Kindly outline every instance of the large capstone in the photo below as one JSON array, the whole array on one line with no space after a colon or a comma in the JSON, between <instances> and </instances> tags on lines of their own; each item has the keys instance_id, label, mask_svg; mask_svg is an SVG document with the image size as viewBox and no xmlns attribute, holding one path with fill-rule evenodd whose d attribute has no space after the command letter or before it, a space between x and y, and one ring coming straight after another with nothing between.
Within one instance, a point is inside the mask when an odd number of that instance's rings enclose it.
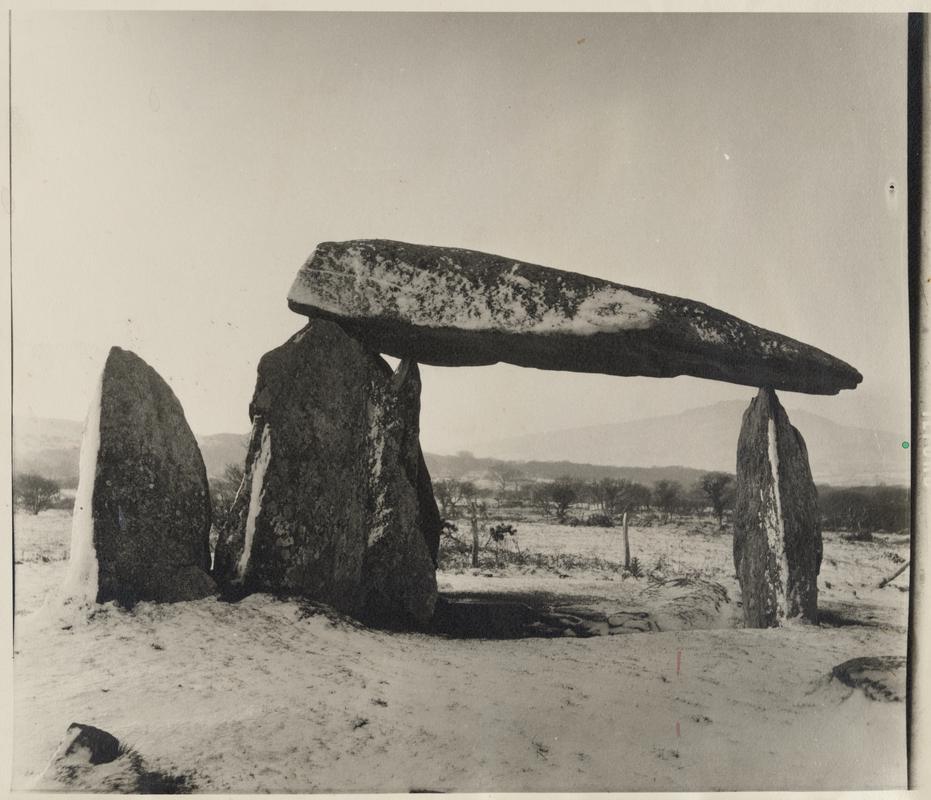
<instances>
[{"instance_id":1,"label":"large capstone","mask_svg":"<svg viewBox=\"0 0 931 800\"><path fill-rule=\"evenodd\" d=\"M210 498L204 462L179 400L158 373L134 353L115 347L109 353L85 426L78 491L75 502L69 574L64 588L70 597L100 603L114 600L128 607L139 600L174 601L197 599L213 593L216 587L209 573Z\"/></svg>"},{"instance_id":2,"label":"large capstone","mask_svg":"<svg viewBox=\"0 0 931 800\"><path fill-rule=\"evenodd\" d=\"M761 389L745 413L738 443L736 494L734 520L734 561L741 589L744 623L749 628L775 627L794 617L817 621L817 581L822 555L822 544L816 488L811 476L806 445L800 433L790 422L773 389Z\"/></svg>"},{"instance_id":3,"label":"large capstone","mask_svg":"<svg viewBox=\"0 0 931 800\"><path fill-rule=\"evenodd\" d=\"M230 592L265 591L304 595L366 620L387 624L422 624L431 618L436 600L435 557L440 522L419 444L420 377L416 362L404 361L396 371L331 321L313 319L303 330L261 359L250 413L253 425L244 480L217 545L215 575Z\"/></svg>"},{"instance_id":4,"label":"large capstone","mask_svg":"<svg viewBox=\"0 0 931 800\"><path fill-rule=\"evenodd\" d=\"M321 243L300 270L288 295L289 308L300 314L332 319L374 351L429 364L448 366L484 365L501 361L527 367L626 376L672 377L682 375L817 394L831 394L857 385L863 378L853 367L811 346L755 326L702 303L608 282L600 279L469 250L408 244L381 239Z\"/></svg>"}]
</instances>

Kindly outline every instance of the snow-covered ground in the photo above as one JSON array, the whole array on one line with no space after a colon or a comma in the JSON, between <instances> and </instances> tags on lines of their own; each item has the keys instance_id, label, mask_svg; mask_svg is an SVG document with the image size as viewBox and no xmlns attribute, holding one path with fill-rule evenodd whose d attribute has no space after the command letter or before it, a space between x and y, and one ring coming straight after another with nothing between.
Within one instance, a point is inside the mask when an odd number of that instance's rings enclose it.
<instances>
[{"instance_id":1,"label":"snow-covered ground","mask_svg":"<svg viewBox=\"0 0 931 800\"><path fill-rule=\"evenodd\" d=\"M689 615L671 590L654 579L626 577L610 565L621 559L619 530L515 522L522 551L565 555L560 567L459 568L438 573L440 590L451 595L546 596L559 602L647 611L663 621L661 632L595 637L490 641L367 630L297 602L257 594L232 605L212 599L169 605L140 604L130 613L109 605L67 629L40 606L65 576L68 543L70 519L63 511L16 517L16 578L14 787L26 789L42 770L72 721L102 727L139 751L152 768L190 776L197 791L247 792L484 791L549 791L896 788L905 786L905 704L876 701L831 679L831 667L853 657L906 654L907 572L881 591L875 585L909 555L902 536L857 544L826 533L821 602L828 623L762 631L730 627L739 617L729 535L686 521L631 529L631 549L646 571L665 576L698 575L722 583L732 601L705 631L711 614Z\"/></svg>"}]
</instances>

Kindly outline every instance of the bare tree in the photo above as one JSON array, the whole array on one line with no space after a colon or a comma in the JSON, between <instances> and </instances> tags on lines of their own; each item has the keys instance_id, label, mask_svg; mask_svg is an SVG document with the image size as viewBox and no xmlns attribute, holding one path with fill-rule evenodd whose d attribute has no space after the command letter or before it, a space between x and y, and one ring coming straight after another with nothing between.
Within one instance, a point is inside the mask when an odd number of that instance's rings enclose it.
<instances>
[{"instance_id":1,"label":"bare tree","mask_svg":"<svg viewBox=\"0 0 931 800\"><path fill-rule=\"evenodd\" d=\"M682 487L680 483L673 481L661 480L656 483L653 490L653 500L657 507L668 513L673 511L678 507L682 494Z\"/></svg>"},{"instance_id":2,"label":"bare tree","mask_svg":"<svg viewBox=\"0 0 931 800\"><path fill-rule=\"evenodd\" d=\"M553 512L553 508L549 492L549 485L544 483L533 483L527 489L530 501L532 505L545 515L548 516Z\"/></svg>"},{"instance_id":3,"label":"bare tree","mask_svg":"<svg viewBox=\"0 0 931 800\"><path fill-rule=\"evenodd\" d=\"M471 562L473 567L479 567L479 535L481 523L487 516L487 505L481 500L482 492L471 482L462 482L460 485L461 501L465 510L466 516L469 521L472 535L472 549Z\"/></svg>"},{"instance_id":4,"label":"bare tree","mask_svg":"<svg viewBox=\"0 0 931 800\"><path fill-rule=\"evenodd\" d=\"M449 518L456 514L457 509L463 498L463 489L470 487L474 488L473 484L449 478L433 481L434 495L440 507L441 517Z\"/></svg>"},{"instance_id":5,"label":"bare tree","mask_svg":"<svg viewBox=\"0 0 931 800\"><path fill-rule=\"evenodd\" d=\"M723 525L723 513L729 502L729 489L732 482L732 477L726 473L718 472L704 474L699 482L699 486L709 501L718 520L719 527Z\"/></svg>"},{"instance_id":6,"label":"bare tree","mask_svg":"<svg viewBox=\"0 0 931 800\"><path fill-rule=\"evenodd\" d=\"M578 501L580 493L578 482L568 476L563 476L551 483L548 488L548 496L555 507L556 516L560 520L564 520L570 507Z\"/></svg>"},{"instance_id":7,"label":"bare tree","mask_svg":"<svg viewBox=\"0 0 931 800\"><path fill-rule=\"evenodd\" d=\"M592 495L605 515L628 513L640 507L648 505L650 501L650 489L642 484L625 479L618 479L606 478L592 484Z\"/></svg>"},{"instance_id":8,"label":"bare tree","mask_svg":"<svg viewBox=\"0 0 931 800\"><path fill-rule=\"evenodd\" d=\"M506 463L502 463L495 465L488 470L488 475L497 485L499 492L499 497L516 488L518 484L523 477L522 471Z\"/></svg>"},{"instance_id":9,"label":"bare tree","mask_svg":"<svg viewBox=\"0 0 931 800\"><path fill-rule=\"evenodd\" d=\"M13 484L14 496L16 502L36 515L41 511L50 507L60 498L60 486L55 482L36 474L26 473L15 477Z\"/></svg>"},{"instance_id":10,"label":"bare tree","mask_svg":"<svg viewBox=\"0 0 931 800\"><path fill-rule=\"evenodd\" d=\"M241 487L244 476L244 466L240 463L230 463L225 466L222 478L216 479L210 482L211 501L215 523L220 524L225 520Z\"/></svg>"},{"instance_id":11,"label":"bare tree","mask_svg":"<svg viewBox=\"0 0 931 800\"><path fill-rule=\"evenodd\" d=\"M592 484L591 493L602 512L606 515L613 515L621 489L621 485L620 481L610 478L604 478Z\"/></svg>"}]
</instances>

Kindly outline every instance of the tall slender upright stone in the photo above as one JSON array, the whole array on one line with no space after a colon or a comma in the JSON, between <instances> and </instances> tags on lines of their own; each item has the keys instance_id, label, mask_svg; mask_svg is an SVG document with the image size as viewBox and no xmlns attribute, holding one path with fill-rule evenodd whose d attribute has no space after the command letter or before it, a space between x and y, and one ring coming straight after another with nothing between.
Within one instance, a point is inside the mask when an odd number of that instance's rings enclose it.
<instances>
[{"instance_id":1,"label":"tall slender upright stone","mask_svg":"<svg viewBox=\"0 0 931 800\"><path fill-rule=\"evenodd\" d=\"M381 623L424 624L432 615L436 597L433 498L419 443L420 378L416 362L403 361L397 371L332 322L313 318L305 328L261 359L250 414L253 424L244 481L216 547L215 576L230 591L268 591L299 594L327 603L344 612Z\"/></svg>"},{"instance_id":2,"label":"tall slender upright stone","mask_svg":"<svg viewBox=\"0 0 931 800\"><path fill-rule=\"evenodd\" d=\"M128 606L142 600L175 601L202 598L217 589L210 575L209 531L211 516L209 490L203 458L176 395L154 369L134 353L114 346L108 355L86 423L82 447L78 493L75 502L69 570L64 587L65 595L85 603L115 601Z\"/></svg>"},{"instance_id":3,"label":"tall slender upright stone","mask_svg":"<svg viewBox=\"0 0 931 800\"><path fill-rule=\"evenodd\" d=\"M800 433L792 426L773 389L763 387L744 414L738 443L736 497L734 523L734 561L741 588L744 623L748 628L777 627L789 619L799 617L811 621L817 621L817 578L822 556L822 543L816 490L810 471L806 445Z\"/></svg>"}]
</instances>

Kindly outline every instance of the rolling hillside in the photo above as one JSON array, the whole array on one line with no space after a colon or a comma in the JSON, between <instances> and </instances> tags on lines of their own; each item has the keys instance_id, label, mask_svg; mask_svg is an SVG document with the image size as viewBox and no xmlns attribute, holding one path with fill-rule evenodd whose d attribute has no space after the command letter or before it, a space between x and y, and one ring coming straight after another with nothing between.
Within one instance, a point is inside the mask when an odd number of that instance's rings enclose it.
<instances>
[{"instance_id":1,"label":"rolling hillside","mask_svg":"<svg viewBox=\"0 0 931 800\"><path fill-rule=\"evenodd\" d=\"M743 401L729 401L676 414L622 423L569 429L512 438L476 445L475 451L485 456L515 461L544 461L565 460L606 465L652 467L673 464L700 470L734 471L739 430L746 405ZM894 433L846 426L804 411L788 409L789 417L805 438L815 482L836 485L909 484L909 451L902 448L901 438Z\"/></svg>"},{"instance_id":2,"label":"rolling hillside","mask_svg":"<svg viewBox=\"0 0 931 800\"><path fill-rule=\"evenodd\" d=\"M650 485L659 480L674 480L690 485L704 470L734 471L738 433L745 403L735 400L675 414L616 424L592 426L517 437L474 446L477 454L425 455L433 477L476 478L501 461L512 462L528 478L545 480L567 475L588 480L606 477L625 478ZM789 410L790 417L807 442L815 482L841 486L909 483L909 452L894 433L846 426L804 411ZM37 472L69 486L76 485L82 422L55 419L17 418L14 423L14 464L17 472ZM243 462L248 438L246 434L221 433L198 437L209 477L221 477L226 464Z\"/></svg>"},{"instance_id":3,"label":"rolling hillside","mask_svg":"<svg viewBox=\"0 0 931 800\"><path fill-rule=\"evenodd\" d=\"M37 473L55 480L67 488L72 488L77 485L79 452L84 423L70 420L22 417L14 419L14 468L17 473ZM223 433L197 437L209 477L221 477L226 464L244 461L248 435Z\"/></svg>"}]
</instances>

